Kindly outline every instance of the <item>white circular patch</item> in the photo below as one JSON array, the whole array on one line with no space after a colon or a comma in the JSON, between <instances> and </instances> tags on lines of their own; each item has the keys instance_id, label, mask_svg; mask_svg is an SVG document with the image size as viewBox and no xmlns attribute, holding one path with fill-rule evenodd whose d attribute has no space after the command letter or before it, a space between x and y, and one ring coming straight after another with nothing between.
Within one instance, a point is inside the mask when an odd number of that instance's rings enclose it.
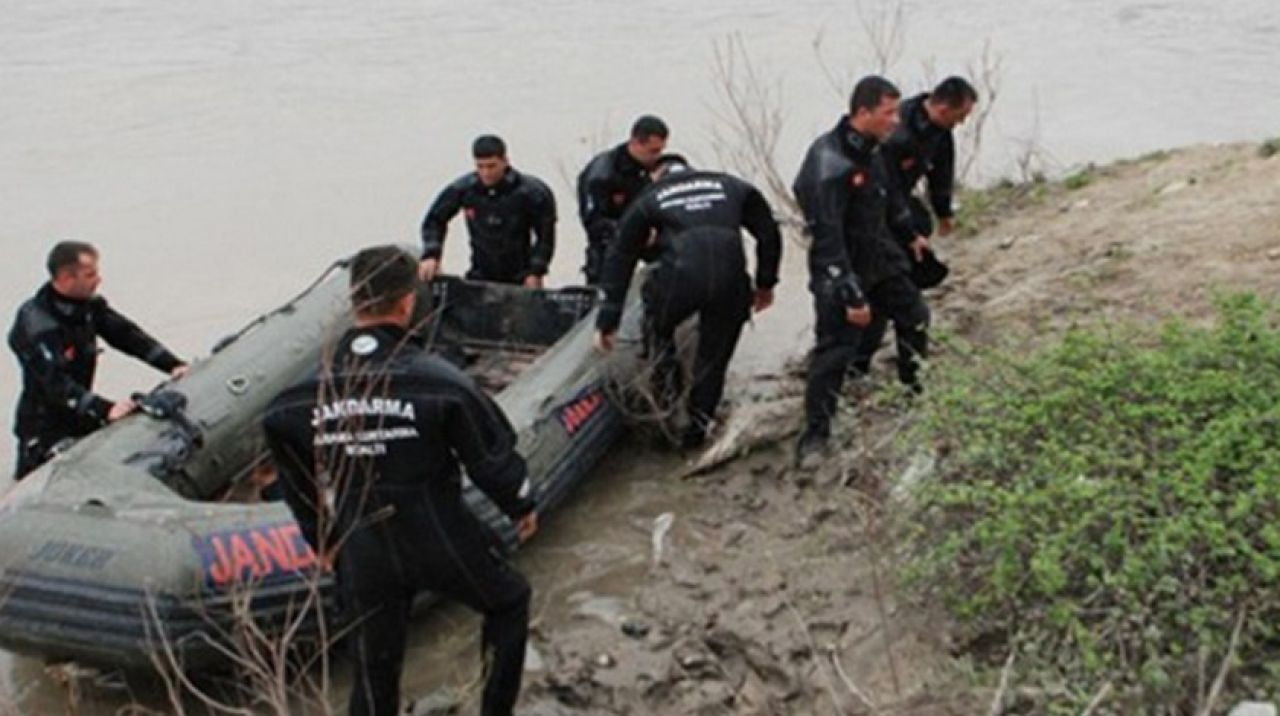
<instances>
[{"instance_id":1,"label":"white circular patch","mask_svg":"<svg viewBox=\"0 0 1280 716\"><path fill-rule=\"evenodd\" d=\"M379 344L377 339L373 336L369 335L362 335L353 340L351 346L351 350L354 354L364 356L369 355L377 349Z\"/></svg>"}]
</instances>

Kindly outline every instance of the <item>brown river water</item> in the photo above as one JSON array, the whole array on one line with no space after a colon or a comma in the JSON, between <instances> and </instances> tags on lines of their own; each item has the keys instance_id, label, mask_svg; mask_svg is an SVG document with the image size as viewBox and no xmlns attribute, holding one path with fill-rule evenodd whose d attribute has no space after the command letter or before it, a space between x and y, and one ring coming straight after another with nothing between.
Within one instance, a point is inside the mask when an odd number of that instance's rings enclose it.
<instances>
[{"instance_id":1,"label":"brown river water","mask_svg":"<svg viewBox=\"0 0 1280 716\"><path fill-rule=\"evenodd\" d=\"M423 210L442 184L469 169L469 142L481 131L504 135L515 166L545 178L556 192L562 218L551 283L575 281L583 246L570 180L594 150L619 141L635 114L660 113L673 128L671 145L704 166L718 166L711 138L718 125L713 45L734 33L741 38L762 77L780 87L785 123L776 157L788 180L809 140L833 122L847 98L847 80L876 65L865 28L901 8L902 45L888 73L910 94L940 75L967 71L987 47L1000 62L998 96L975 163L974 180L1013 175L1030 146L1048 172L1189 143L1255 140L1280 134L1280 5L1271 0L1106 0L938 3L819 0L673 2L444 0L196 2L2 0L0 29L0 305L10 312L43 282L43 258L54 240L75 237L96 243L102 251L103 294L183 356L200 357L220 337L295 293L334 258L371 242L415 242ZM582 600L642 577L647 525L680 499L643 451L622 445L599 472L612 476L585 487L520 560L547 605L559 594ZM776 306L745 333L730 391L807 347L809 312L801 254L791 251ZM452 674L444 646L473 638L473 621L447 610L416 623L405 691L420 692ZM24 714L63 711L64 694L34 659L0 659L7 690ZM107 353L100 369L100 390L109 396L149 387L158 377L146 368ZM0 423L8 434L18 378L14 360L0 360ZM466 262L464 230L455 223L445 267L461 272ZM128 698L103 689L87 712L111 713ZM0 438L0 464L10 469L13 443Z\"/></svg>"}]
</instances>

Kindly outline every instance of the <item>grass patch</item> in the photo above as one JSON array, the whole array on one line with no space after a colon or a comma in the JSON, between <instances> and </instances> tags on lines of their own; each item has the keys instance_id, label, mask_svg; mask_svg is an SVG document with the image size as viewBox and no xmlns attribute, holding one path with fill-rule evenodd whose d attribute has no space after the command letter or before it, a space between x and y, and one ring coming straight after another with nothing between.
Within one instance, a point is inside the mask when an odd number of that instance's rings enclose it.
<instances>
[{"instance_id":1,"label":"grass patch","mask_svg":"<svg viewBox=\"0 0 1280 716\"><path fill-rule=\"evenodd\" d=\"M1271 693L1280 678L1280 334L1277 308L1248 295L1221 300L1215 325L1204 329L1173 321L1158 329L1114 326L1076 330L1040 352L983 351L971 365L935 372L920 438L939 450L939 472L917 488L913 559L907 572L914 587L945 605L955 620L957 644L990 670L993 682L1010 651L1016 651L1013 683L1047 695L1021 713L1078 714L1107 683L1107 713L1191 713L1199 710L1222 663L1230 664L1219 709L1241 698Z\"/></svg>"},{"instance_id":2,"label":"grass patch","mask_svg":"<svg viewBox=\"0 0 1280 716\"><path fill-rule=\"evenodd\" d=\"M1008 180L1003 180L992 186L981 189L971 189L963 187L958 192L955 203L957 234L962 237L971 237L996 224L1002 216L1041 204L1049 194L1050 186L1042 177L1031 181L1018 183Z\"/></svg>"},{"instance_id":3,"label":"grass patch","mask_svg":"<svg viewBox=\"0 0 1280 716\"><path fill-rule=\"evenodd\" d=\"M1265 141L1259 147L1259 155L1263 158L1268 158L1280 153L1280 137L1276 137Z\"/></svg>"},{"instance_id":4,"label":"grass patch","mask_svg":"<svg viewBox=\"0 0 1280 716\"><path fill-rule=\"evenodd\" d=\"M1123 158L1115 161L1113 166L1122 167L1127 167L1147 163L1159 163L1165 161L1173 155L1171 151L1162 149L1149 152L1134 158Z\"/></svg>"},{"instance_id":5,"label":"grass patch","mask_svg":"<svg viewBox=\"0 0 1280 716\"><path fill-rule=\"evenodd\" d=\"M1062 182L1064 188L1070 191L1075 191L1086 187L1093 183L1096 178L1097 169L1093 164L1089 164L1084 168L1065 177Z\"/></svg>"}]
</instances>

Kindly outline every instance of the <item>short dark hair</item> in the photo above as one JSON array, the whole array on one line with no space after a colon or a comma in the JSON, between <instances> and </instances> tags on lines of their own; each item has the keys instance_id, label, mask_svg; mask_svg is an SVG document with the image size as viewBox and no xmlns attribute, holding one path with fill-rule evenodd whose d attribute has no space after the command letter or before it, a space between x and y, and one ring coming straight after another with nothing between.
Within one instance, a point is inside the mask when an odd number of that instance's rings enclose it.
<instances>
[{"instance_id":1,"label":"short dark hair","mask_svg":"<svg viewBox=\"0 0 1280 716\"><path fill-rule=\"evenodd\" d=\"M687 158L680 154L676 153L668 153L660 156L655 164L654 170L655 174L663 174L672 172L689 170L692 168Z\"/></svg>"},{"instance_id":2,"label":"short dark hair","mask_svg":"<svg viewBox=\"0 0 1280 716\"><path fill-rule=\"evenodd\" d=\"M477 159L486 158L505 158L506 154L506 146L504 142L500 137L490 134L478 136L474 141L472 147L473 158Z\"/></svg>"},{"instance_id":3,"label":"short dark hair","mask_svg":"<svg viewBox=\"0 0 1280 716\"><path fill-rule=\"evenodd\" d=\"M51 250L47 258L46 266L51 277L56 277L59 271L77 266L80 262L80 258L84 253L96 258L98 254L97 249L89 243L77 241L63 241L56 244Z\"/></svg>"},{"instance_id":4,"label":"short dark hair","mask_svg":"<svg viewBox=\"0 0 1280 716\"><path fill-rule=\"evenodd\" d=\"M851 93L849 110L850 114L855 114L860 109L872 111L878 107L885 98L897 99L901 97L901 93L893 83L879 75L869 75L859 80Z\"/></svg>"},{"instance_id":5,"label":"short dark hair","mask_svg":"<svg viewBox=\"0 0 1280 716\"><path fill-rule=\"evenodd\" d=\"M415 288L417 279L417 261L406 251L395 245L382 245L362 249L350 261L350 295L353 307L358 313L385 314L391 311L396 302Z\"/></svg>"},{"instance_id":6,"label":"short dark hair","mask_svg":"<svg viewBox=\"0 0 1280 716\"><path fill-rule=\"evenodd\" d=\"M978 94L975 88L965 79L959 76L950 76L942 81L935 87L930 95L930 99L953 108L961 107L967 103L978 101Z\"/></svg>"},{"instance_id":7,"label":"short dark hair","mask_svg":"<svg viewBox=\"0 0 1280 716\"><path fill-rule=\"evenodd\" d=\"M669 129L663 120L654 115L643 115L636 119L632 126L630 134L631 139L639 140L643 142L654 136L667 139L669 135Z\"/></svg>"}]
</instances>

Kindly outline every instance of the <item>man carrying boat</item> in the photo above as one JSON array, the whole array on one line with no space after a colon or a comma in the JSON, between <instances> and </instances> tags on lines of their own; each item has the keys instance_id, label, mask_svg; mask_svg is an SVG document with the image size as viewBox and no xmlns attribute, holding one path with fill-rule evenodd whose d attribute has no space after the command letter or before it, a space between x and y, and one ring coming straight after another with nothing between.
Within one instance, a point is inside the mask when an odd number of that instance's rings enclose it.
<instances>
[{"instance_id":1,"label":"man carrying boat","mask_svg":"<svg viewBox=\"0 0 1280 716\"><path fill-rule=\"evenodd\" d=\"M503 140L495 135L482 135L474 141L472 151L476 170L457 179L439 194L425 216L421 231L423 246L420 274L423 280L431 280L439 271L448 224L461 211L465 216L471 243L471 267L466 277L475 280L516 284L531 288L541 288L554 253L556 212L554 196L548 186L537 177L519 172L510 165Z\"/></svg>"},{"instance_id":2,"label":"man carrying boat","mask_svg":"<svg viewBox=\"0 0 1280 716\"><path fill-rule=\"evenodd\" d=\"M699 318L698 343L689 402L689 421L682 437L682 446L693 449L704 442L723 392L725 375L744 323L753 311L763 311L771 305L781 254L781 237L770 207L760 192L748 182L720 172L691 170L683 158L672 154L659 160L657 181L637 198L621 219L618 231L606 254L601 284L605 298L598 314L596 344L603 351L611 350L634 269L643 252L657 253L657 264L643 287L649 355L654 358L656 383L660 400L669 404L679 387L675 342L676 327L696 314ZM756 272L754 284L749 276L740 233L745 227L756 240Z\"/></svg>"},{"instance_id":3,"label":"man carrying boat","mask_svg":"<svg viewBox=\"0 0 1280 716\"><path fill-rule=\"evenodd\" d=\"M268 408L263 426L287 502L308 541L324 563L332 560L344 607L351 611L356 672L350 702L351 715L396 715L411 606L416 593L426 590L456 600L484 614L483 641L488 676L483 695L483 714L510 714L520 689L528 628L529 584L502 557L496 539L462 502L461 471L513 521L518 539L527 540L538 528L524 461L515 450L516 436L500 409L464 374L441 359L427 354L407 330L415 307L416 259L394 246L381 246L360 251L351 263L351 293L356 325L342 336L314 375L277 396Z\"/></svg>"},{"instance_id":4,"label":"man carrying boat","mask_svg":"<svg viewBox=\"0 0 1280 716\"><path fill-rule=\"evenodd\" d=\"M110 307L105 299L96 293L101 281L96 248L85 242L65 241L55 245L46 259L50 280L20 307L7 339L22 369L23 386L16 410L14 430L19 442L15 477L18 481L49 459L60 441L81 437L130 413L135 408L131 400L112 401L92 391L98 356L97 337L103 338L109 345L177 378L188 371L185 363L130 320Z\"/></svg>"},{"instance_id":5,"label":"man carrying boat","mask_svg":"<svg viewBox=\"0 0 1280 716\"><path fill-rule=\"evenodd\" d=\"M588 286L599 283L607 248L617 233L618 221L631 203L651 181L650 173L665 149L669 133L667 125L657 116L643 115L633 122L629 140L597 155L586 166L577 178L579 215L587 237L586 257L583 269Z\"/></svg>"}]
</instances>

